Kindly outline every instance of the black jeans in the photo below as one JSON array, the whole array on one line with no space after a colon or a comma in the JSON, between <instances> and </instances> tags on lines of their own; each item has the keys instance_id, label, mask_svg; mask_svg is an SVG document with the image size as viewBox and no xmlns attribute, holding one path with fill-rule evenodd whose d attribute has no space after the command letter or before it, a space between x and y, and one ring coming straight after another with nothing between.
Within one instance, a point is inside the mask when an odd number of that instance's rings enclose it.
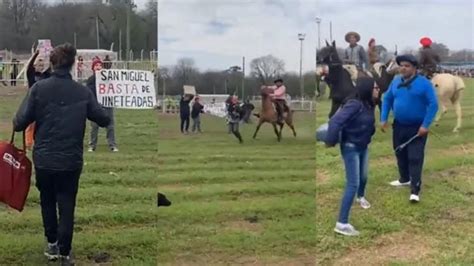
<instances>
[{"instance_id":1,"label":"black jeans","mask_svg":"<svg viewBox=\"0 0 474 266\"><path fill-rule=\"evenodd\" d=\"M403 149L396 154L400 179L399 181L403 183L406 182L411 181L411 193L418 195L421 187L421 179L423 167L425 145L427 141L427 136L419 137L415 139ZM416 135L421 125L415 126L408 126L402 125L395 121L393 125L393 145L394 149L407 141L415 135Z\"/></svg>"},{"instance_id":2,"label":"black jeans","mask_svg":"<svg viewBox=\"0 0 474 266\"><path fill-rule=\"evenodd\" d=\"M79 181L82 169L71 171L59 171L36 169L36 185L40 193L40 200L43 223L46 237L49 243L54 243L58 240L60 254L65 256L69 255L73 236L74 218L74 214ZM59 221L58 223L57 210L59 211Z\"/></svg>"},{"instance_id":3,"label":"black jeans","mask_svg":"<svg viewBox=\"0 0 474 266\"><path fill-rule=\"evenodd\" d=\"M188 132L190 119L190 114L182 114L180 115L181 119L181 124L180 128L182 133L184 133L184 131Z\"/></svg>"}]
</instances>

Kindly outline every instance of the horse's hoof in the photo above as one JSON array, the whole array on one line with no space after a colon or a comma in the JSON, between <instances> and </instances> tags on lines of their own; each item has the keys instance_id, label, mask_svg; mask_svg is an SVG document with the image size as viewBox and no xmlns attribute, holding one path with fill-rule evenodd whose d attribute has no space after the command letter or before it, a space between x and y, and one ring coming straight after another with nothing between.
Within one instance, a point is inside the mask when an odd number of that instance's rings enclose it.
<instances>
[{"instance_id":1,"label":"horse's hoof","mask_svg":"<svg viewBox=\"0 0 474 266\"><path fill-rule=\"evenodd\" d=\"M459 129L457 128L455 128L455 130L454 128L452 132L455 133L459 133Z\"/></svg>"}]
</instances>

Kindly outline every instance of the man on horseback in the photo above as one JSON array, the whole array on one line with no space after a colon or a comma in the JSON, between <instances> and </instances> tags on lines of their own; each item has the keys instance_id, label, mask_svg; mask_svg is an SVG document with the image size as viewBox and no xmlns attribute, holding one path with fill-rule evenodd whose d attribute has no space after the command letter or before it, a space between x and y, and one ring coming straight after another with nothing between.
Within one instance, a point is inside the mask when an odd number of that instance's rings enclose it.
<instances>
[{"instance_id":1,"label":"man on horseback","mask_svg":"<svg viewBox=\"0 0 474 266\"><path fill-rule=\"evenodd\" d=\"M344 52L344 61L348 63L355 64L356 66L359 70L363 70L367 68L368 64L368 62L367 55L364 49L361 45L357 44L360 40L360 35L356 32L348 32L345 36L345 40L349 43L349 47L346 48Z\"/></svg>"},{"instance_id":2,"label":"man on horseback","mask_svg":"<svg viewBox=\"0 0 474 266\"><path fill-rule=\"evenodd\" d=\"M423 37L420 41L422 48L420 52L420 57L419 61L421 72L421 73L429 79L431 79L436 71L437 70L437 66L440 62L440 58L439 56L431 47L432 42L430 38L426 37Z\"/></svg>"},{"instance_id":3,"label":"man on horseback","mask_svg":"<svg viewBox=\"0 0 474 266\"><path fill-rule=\"evenodd\" d=\"M281 122L283 121L283 114L289 112L289 108L286 102L286 88L283 84L283 80L282 79L278 79L274 81L275 85L273 86L268 86L265 88L269 88L273 90L273 93L269 95L271 97L276 109L278 116L278 121Z\"/></svg>"}]
</instances>

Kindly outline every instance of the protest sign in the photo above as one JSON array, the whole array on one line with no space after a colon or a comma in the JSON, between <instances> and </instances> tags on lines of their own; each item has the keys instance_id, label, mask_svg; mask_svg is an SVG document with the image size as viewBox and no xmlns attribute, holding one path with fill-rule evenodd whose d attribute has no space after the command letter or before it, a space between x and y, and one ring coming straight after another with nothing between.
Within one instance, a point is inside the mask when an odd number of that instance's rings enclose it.
<instances>
[{"instance_id":1,"label":"protest sign","mask_svg":"<svg viewBox=\"0 0 474 266\"><path fill-rule=\"evenodd\" d=\"M154 84L154 75L149 71L133 70L104 69L95 73L96 77L96 86L97 98L100 104L106 107L129 109L151 109L155 107L156 103L156 96Z\"/></svg>"}]
</instances>

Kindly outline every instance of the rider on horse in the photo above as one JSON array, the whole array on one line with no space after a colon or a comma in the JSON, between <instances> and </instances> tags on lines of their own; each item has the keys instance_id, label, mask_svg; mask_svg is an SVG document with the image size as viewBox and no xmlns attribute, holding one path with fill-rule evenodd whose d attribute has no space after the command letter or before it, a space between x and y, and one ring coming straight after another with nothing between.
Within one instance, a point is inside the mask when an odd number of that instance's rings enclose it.
<instances>
[{"instance_id":1,"label":"rider on horse","mask_svg":"<svg viewBox=\"0 0 474 266\"><path fill-rule=\"evenodd\" d=\"M286 112L289 112L289 108L286 102L286 88L283 84L283 80L282 79L278 79L274 81L275 85L273 86L266 86L266 88L269 88L273 90L273 93L269 95L272 99L275 105L278 116L278 121L282 122L283 118L283 114Z\"/></svg>"},{"instance_id":2,"label":"rider on horse","mask_svg":"<svg viewBox=\"0 0 474 266\"><path fill-rule=\"evenodd\" d=\"M422 48L420 52L419 64L420 64L421 73L429 79L431 79L436 71L437 69L437 64L440 63L440 58L439 56L431 47L432 42L431 39L427 37L423 37L420 41Z\"/></svg>"},{"instance_id":3,"label":"rider on horse","mask_svg":"<svg viewBox=\"0 0 474 266\"><path fill-rule=\"evenodd\" d=\"M357 43L360 41L360 35L356 32L349 32L345 35L345 39L349 44L349 45L344 51L344 58L343 58L346 63L350 63L356 65L357 69L361 70L366 69L367 69L368 64L368 60L367 55L363 47Z\"/></svg>"}]
</instances>

